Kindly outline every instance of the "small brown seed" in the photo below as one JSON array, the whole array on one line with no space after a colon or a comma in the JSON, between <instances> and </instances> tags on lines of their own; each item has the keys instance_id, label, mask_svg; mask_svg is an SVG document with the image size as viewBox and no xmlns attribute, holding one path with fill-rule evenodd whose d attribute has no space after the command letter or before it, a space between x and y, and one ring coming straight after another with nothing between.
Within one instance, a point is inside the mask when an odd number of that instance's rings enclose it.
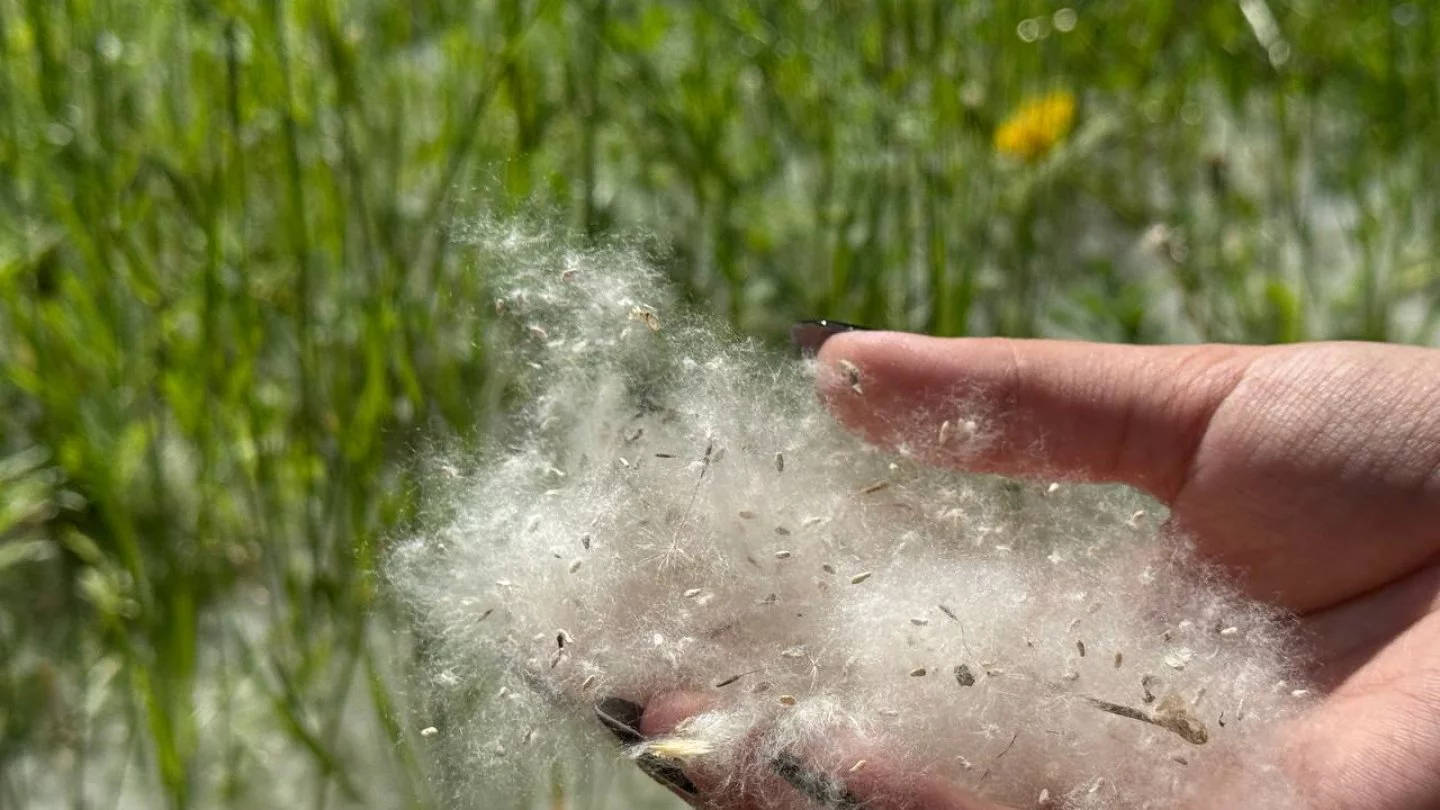
<instances>
[{"instance_id":1,"label":"small brown seed","mask_svg":"<svg viewBox=\"0 0 1440 810\"><path fill-rule=\"evenodd\" d=\"M1141 677L1141 683L1143 698L1143 702L1148 703L1154 702L1156 698L1151 687L1158 687L1161 682L1159 678L1152 675L1146 674Z\"/></svg>"},{"instance_id":2,"label":"small brown seed","mask_svg":"<svg viewBox=\"0 0 1440 810\"><path fill-rule=\"evenodd\" d=\"M632 320L637 320L643 323L653 332L659 332L661 325L659 319L655 312L647 307L636 307L632 309L630 316Z\"/></svg>"}]
</instances>

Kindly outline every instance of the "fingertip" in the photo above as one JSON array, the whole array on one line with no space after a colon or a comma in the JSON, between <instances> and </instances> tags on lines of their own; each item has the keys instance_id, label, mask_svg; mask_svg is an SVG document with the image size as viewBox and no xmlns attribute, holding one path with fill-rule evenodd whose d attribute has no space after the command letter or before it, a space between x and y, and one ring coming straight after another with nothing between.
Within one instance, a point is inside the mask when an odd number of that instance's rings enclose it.
<instances>
[{"instance_id":1,"label":"fingertip","mask_svg":"<svg viewBox=\"0 0 1440 810\"><path fill-rule=\"evenodd\" d=\"M661 694L651 698L646 704L640 723L640 731L646 738L671 734L683 721L715 708L715 697L701 693L681 691Z\"/></svg>"},{"instance_id":2,"label":"fingertip","mask_svg":"<svg viewBox=\"0 0 1440 810\"><path fill-rule=\"evenodd\" d=\"M981 339L945 339L898 332L869 332L838 335L826 343L817 358L816 388L822 400L837 421L869 443L891 450L903 447L917 459L930 463L988 472L990 459L981 450L994 449L995 432L989 429L994 416L1006 408L1005 376L995 370L1011 356L1001 341Z\"/></svg>"},{"instance_id":3,"label":"fingertip","mask_svg":"<svg viewBox=\"0 0 1440 810\"><path fill-rule=\"evenodd\" d=\"M888 757L860 749L856 740L828 740L835 747L825 754L819 750L830 746L807 746L803 753L795 751L771 758L747 759L761 755L757 747L741 758L754 764L769 764L766 772L737 780L734 775L715 771L713 766L696 760L685 765L682 778L679 763L668 763L674 772L661 782L674 789L681 780L689 788L679 793L690 802L701 800L704 805L752 810L791 807L797 797L816 806L850 809L863 807L873 810L1005 810L938 776L919 772ZM678 691L653 696L646 702L638 731L648 739L676 734L687 720L716 709L719 700L713 695L698 692Z\"/></svg>"}]
</instances>

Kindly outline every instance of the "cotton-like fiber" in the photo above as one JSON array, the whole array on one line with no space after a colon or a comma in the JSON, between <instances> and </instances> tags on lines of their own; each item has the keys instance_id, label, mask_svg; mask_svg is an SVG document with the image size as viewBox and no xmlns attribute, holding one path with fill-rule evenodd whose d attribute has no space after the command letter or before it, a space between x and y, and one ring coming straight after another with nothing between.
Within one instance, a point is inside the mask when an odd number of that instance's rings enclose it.
<instances>
[{"instance_id":1,"label":"cotton-like fiber","mask_svg":"<svg viewBox=\"0 0 1440 810\"><path fill-rule=\"evenodd\" d=\"M863 772L862 758L952 782L996 803L1017 807L1178 808L1219 784L1240 784L1254 808L1300 806L1271 755L1274 728L1307 705L1284 617L1235 596L1222 579L1194 564L1182 539L1161 532L1162 509L1122 488L1008 481L928 468L909 460L927 442L982 443L998 414L958 392L949 408L916 415L910 452L884 453L867 447L833 423L814 393L812 365L763 347L681 307L656 270L623 250L576 251L490 223L476 231L493 279L515 414L511 431L478 459L437 461L426 521L392 556L389 579L415 618L425 669L421 720L452 796L467 802L590 756L656 755L735 784L774 791L776 763L790 757L838 784ZM716 706L667 737L624 752L593 718L595 701L612 696L639 702L676 690L712 694ZM846 369L863 391L865 369Z\"/></svg>"}]
</instances>

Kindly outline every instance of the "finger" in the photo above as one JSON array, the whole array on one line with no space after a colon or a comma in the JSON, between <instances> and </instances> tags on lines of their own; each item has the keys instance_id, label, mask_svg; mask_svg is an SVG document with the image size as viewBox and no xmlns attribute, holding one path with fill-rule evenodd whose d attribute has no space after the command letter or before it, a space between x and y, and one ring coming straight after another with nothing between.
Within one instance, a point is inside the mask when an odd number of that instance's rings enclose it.
<instances>
[{"instance_id":1,"label":"finger","mask_svg":"<svg viewBox=\"0 0 1440 810\"><path fill-rule=\"evenodd\" d=\"M1004 810L998 806L978 799L939 777L911 772L880 753L868 750L852 739L827 746L827 751L814 746L801 750L790 749L772 757L760 754L758 744L746 759L757 767L758 776L738 779L735 774L713 772L697 761L684 768L687 777L695 787L696 797L689 799L698 806L729 810L778 810L827 808L841 810ZM685 691L653 697L647 704L639 728L648 739L684 733L684 722L715 707L714 697Z\"/></svg>"},{"instance_id":2,"label":"finger","mask_svg":"<svg viewBox=\"0 0 1440 810\"><path fill-rule=\"evenodd\" d=\"M901 333L856 331L837 334L825 342L818 355L821 371L818 382L823 398L841 422L871 441L889 448L905 447L924 460L977 471L1029 477L1050 476L1089 481L1128 483L1166 500L1178 490L1210 418L1238 382L1258 348L1225 346L1135 347L1065 341L993 339L941 339Z\"/></svg>"},{"instance_id":3,"label":"finger","mask_svg":"<svg viewBox=\"0 0 1440 810\"><path fill-rule=\"evenodd\" d=\"M1429 612L1386 647L1376 652L1336 688L1310 714L1278 730L1288 756L1288 768L1308 790L1309 806L1361 809L1434 807L1440 789L1440 693L1436 650L1440 650L1440 613Z\"/></svg>"},{"instance_id":4,"label":"finger","mask_svg":"<svg viewBox=\"0 0 1440 810\"><path fill-rule=\"evenodd\" d=\"M1409 629L1433 614L1440 613L1440 564L1424 568L1382 589L1305 617L1302 623L1316 664L1315 679L1323 687L1340 687Z\"/></svg>"},{"instance_id":5,"label":"finger","mask_svg":"<svg viewBox=\"0 0 1440 810\"><path fill-rule=\"evenodd\" d=\"M632 749L646 742L646 736L643 732L645 707L626 698L610 697L598 701L594 707L595 718L624 745ZM635 763L644 773L682 799L693 804L699 799L698 789L678 763L642 751L635 756Z\"/></svg>"}]
</instances>

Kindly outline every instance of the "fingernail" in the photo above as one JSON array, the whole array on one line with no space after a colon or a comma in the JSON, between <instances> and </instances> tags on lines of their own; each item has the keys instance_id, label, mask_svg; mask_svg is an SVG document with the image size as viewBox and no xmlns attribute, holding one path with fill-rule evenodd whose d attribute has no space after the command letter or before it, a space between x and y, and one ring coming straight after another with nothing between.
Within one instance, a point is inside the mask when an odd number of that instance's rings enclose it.
<instances>
[{"instance_id":1,"label":"fingernail","mask_svg":"<svg viewBox=\"0 0 1440 810\"><path fill-rule=\"evenodd\" d=\"M822 345L831 337L842 332L855 331L866 331L870 328L827 319L801 321L792 326L790 332L791 341L803 356L813 356L818 353Z\"/></svg>"},{"instance_id":2,"label":"fingernail","mask_svg":"<svg viewBox=\"0 0 1440 810\"><path fill-rule=\"evenodd\" d=\"M787 752L782 752L771 761L771 768L795 790L823 807L839 810L858 810L862 805L861 800L848 790L842 783L810 770L795 756Z\"/></svg>"},{"instance_id":3,"label":"fingernail","mask_svg":"<svg viewBox=\"0 0 1440 810\"><path fill-rule=\"evenodd\" d=\"M594 711L600 723L625 745L636 745L644 742L645 738L640 731L640 725L644 710L642 705L621 698L611 697L600 700L595 704ZM675 763L650 754L642 754L634 759L638 767L654 780L687 798L694 798L698 793L694 784Z\"/></svg>"},{"instance_id":4,"label":"fingernail","mask_svg":"<svg viewBox=\"0 0 1440 810\"><path fill-rule=\"evenodd\" d=\"M663 759L652 754L644 754L636 758L636 763L642 771L656 781L687 798L693 798L699 794L695 785L684 773L676 763Z\"/></svg>"},{"instance_id":5,"label":"fingernail","mask_svg":"<svg viewBox=\"0 0 1440 810\"><path fill-rule=\"evenodd\" d=\"M645 738L640 732L640 724L644 709L641 705L621 698L609 697L601 700L595 704L594 711L600 722L625 745L633 745L644 742Z\"/></svg>"}]
</instances>

